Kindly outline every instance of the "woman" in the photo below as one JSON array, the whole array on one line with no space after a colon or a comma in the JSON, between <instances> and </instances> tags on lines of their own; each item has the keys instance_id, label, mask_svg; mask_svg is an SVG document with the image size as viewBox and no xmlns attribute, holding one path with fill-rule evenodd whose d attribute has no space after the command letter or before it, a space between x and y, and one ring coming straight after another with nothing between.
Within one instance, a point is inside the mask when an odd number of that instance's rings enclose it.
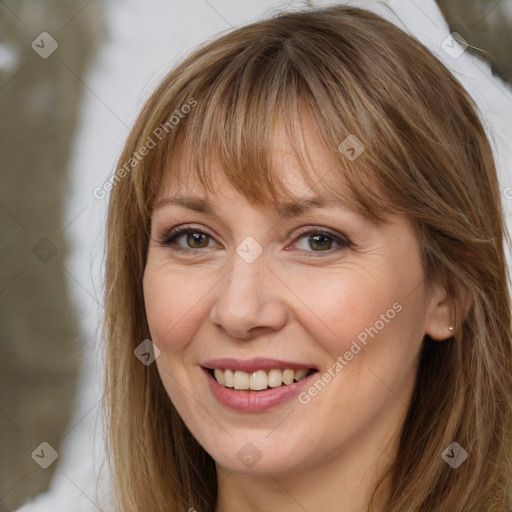
<instances>
[{"instance_id":1,"label":"woman","mask_svg":"<svg viewBox=\"0 0 512 512\"><path fill-rule=\"evenodd\" d=\"M473 101L445 67L415 39L373 13L346 5L302 12L286 13L233 31L202 46L169 73L145 105L128 138L115 175L109 205L106 274L106 328L107 339L106 410L118 508L126 511L335 510L346 512L508 511L511 484L512 374L510 304L503 242L508 241L492 153Z\"/></svg>"}]
</instances>

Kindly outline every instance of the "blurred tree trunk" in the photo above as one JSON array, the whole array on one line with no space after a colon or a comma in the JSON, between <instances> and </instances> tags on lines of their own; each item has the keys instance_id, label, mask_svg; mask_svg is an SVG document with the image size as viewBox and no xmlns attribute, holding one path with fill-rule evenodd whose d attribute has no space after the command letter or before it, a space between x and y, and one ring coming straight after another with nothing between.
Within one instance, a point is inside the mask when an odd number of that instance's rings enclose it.
<instances>
[{"instance_id":1,"label":"blurred tree trunk","mask_svg":"<svg viewBox=\"0 0 512 512\"><path fill-rule=\"evenodd\" d=\"M46 491L59 461L43 469L30 454L44 441L60 453L62 438L71 425L83 344L80 338L76 312L70 300L67 274L64 269L67 250L66 225L72 220L65 210L69 181L68 165L82 97L87 91L80 80L84 80L98 39L98 22L101 4L84 0L47 1L14 0L0 3L0 95L0 148L2 159L2 185L0 189L0 219L2 262L0 273L0 309L2 316L2 339L0 359L0 511L13 511L29 498Z\"/></svg>"}]
</instances>

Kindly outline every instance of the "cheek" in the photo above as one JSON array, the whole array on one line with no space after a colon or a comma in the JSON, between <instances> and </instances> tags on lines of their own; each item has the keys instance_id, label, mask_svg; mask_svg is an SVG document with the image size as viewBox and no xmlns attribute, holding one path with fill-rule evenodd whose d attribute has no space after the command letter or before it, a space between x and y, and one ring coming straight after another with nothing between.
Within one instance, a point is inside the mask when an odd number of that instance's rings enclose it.
<instances>
[{"instance_id":1,"label":"cheek","mask_svg":"<svg viewBox=\"0 0 512 512\"><path fill-rule=\"evenodd\" d=\"M208 291L211 287L206 281L195 276L187 276L186 272L174 271L164 271L156 269L147 268L144 275L143 285L145 306L148 323L153 342L166 351L178 351L183 350L193 336L193 332L200 324L199 316L202 307L204 311L204 301L208 300Z\"/></svg>"},{"instance_id":2,"label":"cheek","mask_svg":"<svg viewBox=\"0 0 512 512\"><path fill-rule=\"evenodd\" d=\"M384 388L375 375L382 375L386 382L395 383L399 389L414 369L417 356L420 349L425 318L426 299L422 282L422 270L420 264L405 261L373 268L371 272L355 270L338 275L334 274L319 287L319 281L303 284L304 302L309 306L303 317L303 327L315 335L315 339L330 356L332 363L342 357L341 365L337 366L337 375L344 374L341 379L334 379L340 384L346 385L349 379L352 390L358 389L365 396L373 382L377 387Z\"/></svg>"},{"instance_id":3,"label":"cheek","mask_svg":"<svg viewBox=\"0 0 512 512\"><path fill-rule=\"evenodd\" d=\"M188 276L176 271L163 270L156 267L147 267L144 275L143 286L146 313L151 339L160 350L160 355L157 359L156 363L160 377L169 397L183 418L193 418L193 412L190 408L190 396L196 395L191 375L187 369L190 363L187 359L187 349L201 323L199 316L201 301L207 300L207 292L212 286L202 286L203 280ZM196 396L191 405L201 402L201 396ZM184 393L184 389L190 390Z\"/></svg>"},{"instance_id":4,"label":"cheek","mask_svg":"<svg viewBox=\"0 0 512 512\"><path fill-rule=\"evenodd\" d=\"M398 414L393 421L398 421L398 416L407 402L413 385L418 352L421 346L421 325L424 303L423 287L416 287L418 275L400 276L385 272L372 274L371 278L361 275L332 282L321 292L312 286L308 304L315 313L306 317L312 320L304 327L311 332L323 332L315 339L330 356L326 370L318 377L326 383L314 382L301 398L307 412L310 403L315 417L324 419L324 433L328 439L336 439L341 429L354 434L386 410L391 414Z\"/></svg>"},{"instance_id":5,"label":"cheek","mask_svg":"<svg viewBox=\"0 0 512 512\"><path fill-rule=\"evenodd\" d=\"M382 322L396 316L396 309L401 309L394 304L403 302L405 293L402 281L384 273L373 272L371 275L366 273L346 273L338 278L334 275L324 282L322 287L318 280L309 284L305 283L302 288L304 303L308 305L309 312L302 318L308 318L311 326L314 322L316 334L326 340L332 339L331 349L344 349L339 346L341 339L345 345L376 323L382 329ZM386 326L390 323L385 321ZM384 321L381 316L384 315Z\"/></svg>"}]
</instances>

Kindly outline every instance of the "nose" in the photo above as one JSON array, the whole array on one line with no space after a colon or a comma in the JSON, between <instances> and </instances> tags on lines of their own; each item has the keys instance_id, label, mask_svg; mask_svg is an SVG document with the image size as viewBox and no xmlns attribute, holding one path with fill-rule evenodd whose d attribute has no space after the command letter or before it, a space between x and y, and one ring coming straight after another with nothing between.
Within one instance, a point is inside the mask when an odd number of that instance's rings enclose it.
<instances>
[{"instance_id":1,"label":"nose","mask_svg":"<svg viewBox=\"0 0 512 512\"><path fill-rule=\"evenodd\" d=\"M250 340L260 335L271 334L280 330L286 323L288 316L288 311L282 295L285 287L273 270L269 267L263 253L250 264L235 252L224 277L214 289L216 296L210 315L210 319L214 325L223 330L230 336L239 340Z\"/></svg>"}]
</instances>

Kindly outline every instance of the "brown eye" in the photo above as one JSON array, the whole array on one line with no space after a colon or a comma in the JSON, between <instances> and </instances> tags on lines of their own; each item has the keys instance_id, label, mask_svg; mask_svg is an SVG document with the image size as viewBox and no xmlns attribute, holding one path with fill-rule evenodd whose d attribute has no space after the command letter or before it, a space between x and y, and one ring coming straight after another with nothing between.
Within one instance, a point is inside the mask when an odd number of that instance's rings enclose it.
<instances>
[{"instance_id":1,"label":"brown eye","mask_svg":"<svg viewBox=\"0 0 512 512\"><path fill-rule=\"evenodd\" d=\"M186 241L188 245L192 248L200 248L207 247L208 245L207 235L201 232L191 232L186 235ZM180 236L176 238L181 238ZM206 240L206 245L205 243Z\"/></svg>"},{"instance_id":2,"label":"brown eye","mask_svg":"<svg viewBox=\"0 0 512 512\"><path fill-rule=\"evenodd\" d=\"M350 242L340 236L330 232L315 230L311 230L301 233L295 240L306 240L301 248L299 242L295 244L299 249L299 250L311 253L314 252L319 253L328 252L330 253L335 252L351 246Z\"/></svg>"},{"instance_id":3,"label":"brown eye","mask_svg":"<svg viewBox=\"0 0 512 512\"><path fill-rule=\"evenodd\" d=\"M314 235L309 237L309 241L310 245L311 248L328 249L330 249L333 241L332 238L321 234L319 235Z\"/></svg>"},{"instance_id":4,"label":"brown eye","mask_svg":"<svg viewBox=\"0 0 512 512\"><path fill-rule=\"evenodd\" d=\"M172 246L173 250L182 251L197 249L202 249L208 247L211 237L207 234L195 228L188 227L172 232L159 242L160 244L166 246ZM184 244L176 242L184 237L185 240Z\"/></svg>"}]
</instances>

